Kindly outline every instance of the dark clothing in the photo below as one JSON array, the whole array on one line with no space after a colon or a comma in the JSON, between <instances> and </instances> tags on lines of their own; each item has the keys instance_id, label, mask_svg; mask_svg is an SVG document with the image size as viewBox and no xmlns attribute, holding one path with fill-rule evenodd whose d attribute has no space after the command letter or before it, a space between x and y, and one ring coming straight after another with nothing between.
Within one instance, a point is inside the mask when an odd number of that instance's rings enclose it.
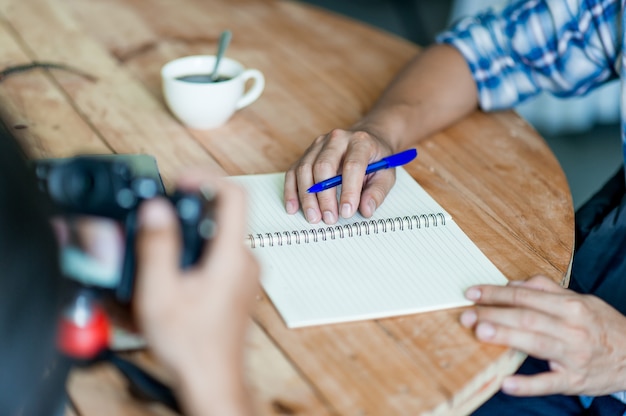
<instances>
[{"instance_id":1,"label":"dark clothing","mask_svg":"<svg viewBox=\"0 0 626 416\"><path fill-rule=\"evenodd\" d=\"M534 397L515 397L499 392L472 414L476 416L603 416L622 416L626 411L626 405L612 396L603 396L594 398L589 408L585 408L578 396L553 395ZM544 361L529 357L518 370L517 374L533 374L548 371L548 363Z\"/></svg>"},{"instance_id":2,"label":"dark clothing","mask_svg":"<svg viewBox=\"0 0 626 416\"><path fill-rule=\"evenodd\" d=\"M623 166L599 191L576 212L576 247L573 259L570 288L580 293L592 294L601 298L626 316L626 191ZM515 397L499 392L473 414L477 416L536 415L554 416L559 415L576 415L621 416L626 413L626 405L612 396L595 397L587 409L578 396L555 395L524 398ZM549 370L547 362L529 357L517 372L521 374L533 374Z\"/></svg>"},{"instance_id":3,"label":"dark clothing","mask_svg":"<svg viewBox=\"0 0 626 416\"><path fill-rule=\"evenodd\" d=\"M576 248L573 260L570 288L581 293L594 294L610 304L626 316L626 198L624 169L622 168L585 204L576 212Z\"/></svg>"}]
</instances>

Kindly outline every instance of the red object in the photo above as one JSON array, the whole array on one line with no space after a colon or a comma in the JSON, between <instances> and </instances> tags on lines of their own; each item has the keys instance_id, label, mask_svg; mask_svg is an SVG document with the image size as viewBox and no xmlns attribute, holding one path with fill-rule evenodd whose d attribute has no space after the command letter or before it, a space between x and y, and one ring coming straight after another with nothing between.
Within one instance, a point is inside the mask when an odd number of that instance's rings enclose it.
<instances>
[{"instance_id":1,"label":"red object","mask_svg":"<svg viewBox=\"0 0 626 416\"><path fill-rule=\"evenodd\" d=\"M60 322L57 342L59 350L67 356L78 359L91 359L95 357L109 346L110 328L108 319L102 308L96 302L89 302L88 304L76 302L68 310L69 313L64 314ZM80 316L75 312L78 307L84 315Z\"/></svg>"}]
</instances>

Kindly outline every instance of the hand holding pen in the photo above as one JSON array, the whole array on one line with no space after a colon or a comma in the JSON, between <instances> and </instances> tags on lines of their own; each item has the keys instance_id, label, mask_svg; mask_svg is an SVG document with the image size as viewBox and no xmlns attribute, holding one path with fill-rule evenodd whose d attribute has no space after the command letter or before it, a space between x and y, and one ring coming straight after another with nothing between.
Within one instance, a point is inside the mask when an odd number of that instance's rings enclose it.
<instances>
[{"instance_id":1,"label":"hand holding pen","mask_svg":"<svg viewBox=\"0 0 626 416\"><path fill-rule=\"evenodd\" d=\"M365 174L366 175L385 169L392 168L404 165L416 158L417 154L417 149L410 149L390 156L385 157L378 161L369 164L366 169ZM343 178L341 174L317 183L307 189L307 193L316 193L339 186L342 182Z\"/></svg>"},{"instance_id":2,"label":"hand holding pen","mask_svg":"<svg viewBox=\"0 0 626 416\"><path fill-rule=\"evenodd\" d=\"M324 136L320 136L297 162L286 172L285 181L284 201L287 213L294 214L301 209L308 221L313 224L323 221L327 224L335 224L339 217L349 218L358 210L365 217L370 217L381 204L395 182L395 169L383 169L374 174L371 169L381 169L381 165L387 164L386 158L393 152L388 143L366 132L356 132L336 129ZM339 178L333 178L338 172L341 173L341 189L338 202L336 191L311 193L307 191L315 184L333 177L331 184ZM403 157L417 153L413 150L403 153ZM370 166L369 178L365 173ZM404 163L410 162L411 158Z\"/></svg>"}]
</instances>

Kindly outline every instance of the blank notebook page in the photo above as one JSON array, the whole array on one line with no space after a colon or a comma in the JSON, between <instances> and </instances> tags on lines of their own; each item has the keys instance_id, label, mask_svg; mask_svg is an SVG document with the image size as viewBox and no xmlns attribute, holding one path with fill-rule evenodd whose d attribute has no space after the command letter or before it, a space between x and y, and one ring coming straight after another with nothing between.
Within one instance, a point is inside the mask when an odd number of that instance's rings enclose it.
<instances>
[{"instance_id":1,"label":"blank notebook page","mask_svg":"<svg viewBox=\"0 0 626 416\"><path fill-rule=\"evenodd\" d=\"M335 225L309 224L301 212L294 215L286 214L283 202L283 173L230 177L247 189L249 201L249 243L262 268L262 285L289 328L398 316L471 304L463 296L464 289L475 284L506 284L507 280L455 223L449 214L401 167L397 172L397 183L372 218L366 219L358 214L350 219L340 219Z\"/></svg>"}]
</instances>

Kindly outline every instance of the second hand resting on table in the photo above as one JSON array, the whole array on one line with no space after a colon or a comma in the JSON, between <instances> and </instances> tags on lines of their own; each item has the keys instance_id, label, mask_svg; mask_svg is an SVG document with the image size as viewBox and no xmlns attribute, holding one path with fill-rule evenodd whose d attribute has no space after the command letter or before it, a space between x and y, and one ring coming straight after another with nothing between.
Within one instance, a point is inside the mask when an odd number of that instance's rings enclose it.
<instances>
[{"instance_id":1,"label":"second hand resting on table","mask_svg":"<svg viewBox=\"0 0 626 416\"><path fill-rule=\"evenodd\" d=\"M535 276L526 281L513 281L507 287L489 286L470 287L465 296L476 303L478 307L462 312L461 323L467 327L475 327L476 337L482 341L512 347L549 363L550 371L531 376L515 375L505 379L502 388L508 394L526 396L556 394L601 396L615 392L615 386L623 382L623 370L614 364L626 362L626 351L619 346L626 345L626 321L620 313L598 297L590 295L582 295L562 287L544 276Z\"/></svg>"},{"instance_id":2,"label":"second hand resting on table","mask_svg":"<svg viewBox=\"0 0 626 416\"><path fill-rule=\"evenodd\" d=\"M447 45L435 45L422 52L394 79L368 114L348 130L337 129L316 138L304 154L286 173L284 197L286 211L291 215L301 209L309 222L332 224L340 217L349 218L358 210L364 217L370 217L381 204L395 182L394 169L380 171L366 178L365 170L368 163L414 145L420 140L460 119L478 107L476 86L466 61L456 49ZM626 351L616 347L626 344L626 318L597 297L579 294L561 287L544 277L534 277L523 283L513 283L505 287L483 286L470 288L465 295L478 306L463 313L461 323L465 326L474 328L477 338L485 342L509 346L549 362L549 372L528 376L513 375L505 379L502 388L507 393L520 396L543 395L554 393L600 395L626 389L625 363ZM334 189L310 195L305 191L313 184L338 174L344 175L342 189L338 202Z\"/></svg>"}]
</instances>

